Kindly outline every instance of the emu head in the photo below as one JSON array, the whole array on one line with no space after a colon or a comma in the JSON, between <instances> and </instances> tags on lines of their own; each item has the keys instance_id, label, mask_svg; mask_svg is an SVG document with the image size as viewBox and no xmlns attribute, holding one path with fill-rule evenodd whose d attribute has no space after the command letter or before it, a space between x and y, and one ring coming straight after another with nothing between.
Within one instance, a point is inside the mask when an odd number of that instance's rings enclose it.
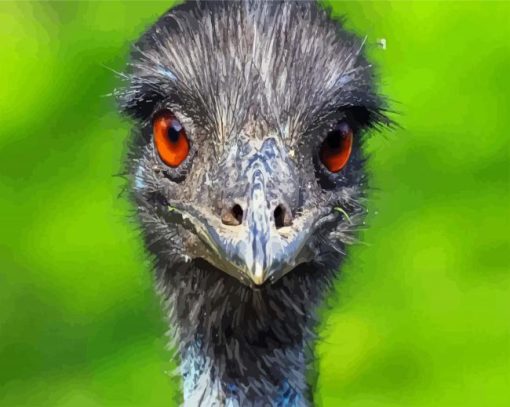
<instances>
[{"instance_id":1,"label":"emu head","mask_svg":"<svg viewBox=\"0 0 510 407\"><path fill-rule=\"evenodd\" d=\"M227 273L243 284L254 287L274 282L304 263L334 268L340 263L345 245L353 240L352 234L361 221L365 179L362 146L366 129L386 121L381 99L374 90L372 69L362 54L363 41L342 29L315 3L289 2L211 2L187 3L170 10L144 34L134 47L127 87L119 92L122 110L136 121L135 135L129 162L133 193L147 243L162 268L185 273L186 264L201 262L217 272Z\"/></svg>"}]
</instances>

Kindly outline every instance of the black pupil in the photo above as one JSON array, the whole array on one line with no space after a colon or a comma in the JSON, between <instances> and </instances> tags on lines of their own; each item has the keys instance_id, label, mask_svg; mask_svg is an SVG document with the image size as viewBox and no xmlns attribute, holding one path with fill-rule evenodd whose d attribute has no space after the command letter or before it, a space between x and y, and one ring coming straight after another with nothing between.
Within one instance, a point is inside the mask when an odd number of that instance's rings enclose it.
<instances>
[{"instance_id":1,"label":"black pupil","mask_svg":"<svg viewBox=\"0 0 510 407\"><path fill-rule=\"evenodd\" d=\"M343 140L343 136L342 132L338 131L334 131L330 133L326 139L327 146L331 149L335 150L341 148L342 140Z\"/></svg>"},{"instance_id":2,"label":"black pupil","mask_svg":"<svg viewBox=\"0 0 510 407\"><path fill-rule=\"evenodd\" d=\"M172 143L176 143L178 141L180 132L180 128L178 131L175 127L176 126L170 126L168 130L168 138Z\"/></svg>"}]
</instances>

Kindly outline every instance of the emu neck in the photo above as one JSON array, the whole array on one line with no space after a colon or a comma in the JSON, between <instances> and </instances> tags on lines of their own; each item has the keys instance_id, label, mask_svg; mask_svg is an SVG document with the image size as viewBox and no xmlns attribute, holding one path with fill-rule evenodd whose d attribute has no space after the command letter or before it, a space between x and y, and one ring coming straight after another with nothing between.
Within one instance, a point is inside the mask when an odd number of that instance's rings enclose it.
<instances>
[{"instance_id":1,"label":"emu neck","mask_svg":"<svg viewBox=\"0 0 510 407\"><path fill-rule=\"evenodd\" d=\"M308 391L304 382L305 372L305 365L302 349L285 349L278 359L274 361L277 365L295 364L296 360L301 361L301 366L289 369L287 378L283 378L276 381L273 375L257 371L247 372L243 375L224 377L216 367L222 361L212 359L201 351L201 341L197 339L197 345L192 345L183 353L181 361L181 369L183 377L184 406L227 406L231 407L244 406L259 406L298 407L310 405ZM249 388L254 387L265 390L265 394L258 394ZM245 361L240 354L240 362L249 365L253 362L248 357ZM300 383L295 383L296 377ZM260 350L255 348L254 353Z\"/></svg>"},{"instance_id":2,"label":"emu neck","mask_svg":"<svg viewBox=\"0 0 510 407\"><path fill-rule=\"evenodd\" d=\"M312 359L316 309L330 287L333 273L327 270L316 270L307 265L294 270L273 285L256 291L244 286L232 278L204 263L194 263L190 266L184 265L175 270L159 274L162 293L166 301L171 326L175 329L173 339L180 352L184 391L185 406L277 406L294 407L311 405L311 389L306 380L307 368Z\"/></svg>"}]
</instances>

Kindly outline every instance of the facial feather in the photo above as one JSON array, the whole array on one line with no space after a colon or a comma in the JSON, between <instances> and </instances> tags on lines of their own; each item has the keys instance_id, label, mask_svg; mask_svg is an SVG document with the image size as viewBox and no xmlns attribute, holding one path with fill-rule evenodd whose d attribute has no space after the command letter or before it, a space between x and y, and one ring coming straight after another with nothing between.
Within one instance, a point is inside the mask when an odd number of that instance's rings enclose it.
<instances>
[{"instance_id":1,"label":"facial feather","mask_svg":"<svg viewBox=\"0 0 510 407\"><path fill-rule=\"evenodd\" d=\"M363 40L347 32L322 9L312 2L206 2L188 2L169 11L143 35L134 46L125 88L116 91L122 112L134 120L133 142L127 165L132 176L132 193L148 249L153 255L159 291L165 302L172 330L171 335L182 359L187 400L236 399L242 405L257 405L254 400L273 402L285 387L293 390L297 405L306 405L311 393L305 379L316 322L316 308L330 289L349 244L353 243L364 216L363 202L366 188L363 143L367 129L388 123L384 100L375 90L373 69L363 55ZM164 166L153 143L153 116L163 109L170 110L185 130L191 144L189 155L178 168ZM318 154L328 135L338 131L338 123L347 123L354 135L348 163L338 174L328 171Z\"/></svg>"}]
</instances>

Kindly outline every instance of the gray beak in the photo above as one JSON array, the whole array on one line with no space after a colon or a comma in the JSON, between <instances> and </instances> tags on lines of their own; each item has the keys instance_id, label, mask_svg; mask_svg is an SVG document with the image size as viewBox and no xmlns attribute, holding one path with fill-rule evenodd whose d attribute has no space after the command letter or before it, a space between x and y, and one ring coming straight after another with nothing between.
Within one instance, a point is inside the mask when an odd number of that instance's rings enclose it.
<instances>
[{"instance_id":1,"label":"gray beak","mask_svg":"<svg viewBox=\"0 0 510 407\"><path fill-rule=\"evenodd\" d=\"M172 207L171 212L179 216L179 221L194 229L194 233L202 240L208 250L202 257L218 268L229 274L248 286L260 286L267 281L273 283L301 263L311 260L311 253L307 249L306 244L318 225L325 217L316 210L305 211L290 227L275 228L273 211L265 198L265 186L263 173L255 171L250 189L249 201L244 223L239 226L227 226L191 207Z\"/></svg>"},{"instance_id":2,"label":"gray beak","mask_svg":"<svg viewBox=\"0 0 510 407\"><path fill-rule=\"evenodd\" d=\"M254 284L259 285L263 284L269 276L271 270L273 251L271 246L272 240L272 236L275 232L272 228L272 215L266 197L264 176L259 169L254 171L252 183L250 187L248 205L246 217L247 229L247 247L241 246L238 252L239 257L244 259L246 271Z\"/></svg>"},{"instance_id":3,"label":"gray beak","mask_svg":"<svg viewBox=\"0 0 510 407\"><path fill-rule=\"evenodd\" d=\"M234 188L238 195L235 199L242 204L242 220L237 222L226 222L206 208L194 207L176 201L172 211L180 213L182 223L186 222L205 245L204 253L197 253L197 257L202 257L219 269L233 276L243 283L250 286L259 286L268 281L273 283L298 265L311 260L312 255L307 245L310 238L327 214L316 208L302 208L299 217L293 218L286 198L291 193L298 193L292 170L288 166L289 161L284 158L274 139L268 139L260 147L249 149L247 156L239 158L238 162L247 163L240 173L239 185ZM286 208L287 221L278 223L276 214L279 207ZM233 201L227 201L225 207L230 209Z\"/></svg>"}]
</instances>

